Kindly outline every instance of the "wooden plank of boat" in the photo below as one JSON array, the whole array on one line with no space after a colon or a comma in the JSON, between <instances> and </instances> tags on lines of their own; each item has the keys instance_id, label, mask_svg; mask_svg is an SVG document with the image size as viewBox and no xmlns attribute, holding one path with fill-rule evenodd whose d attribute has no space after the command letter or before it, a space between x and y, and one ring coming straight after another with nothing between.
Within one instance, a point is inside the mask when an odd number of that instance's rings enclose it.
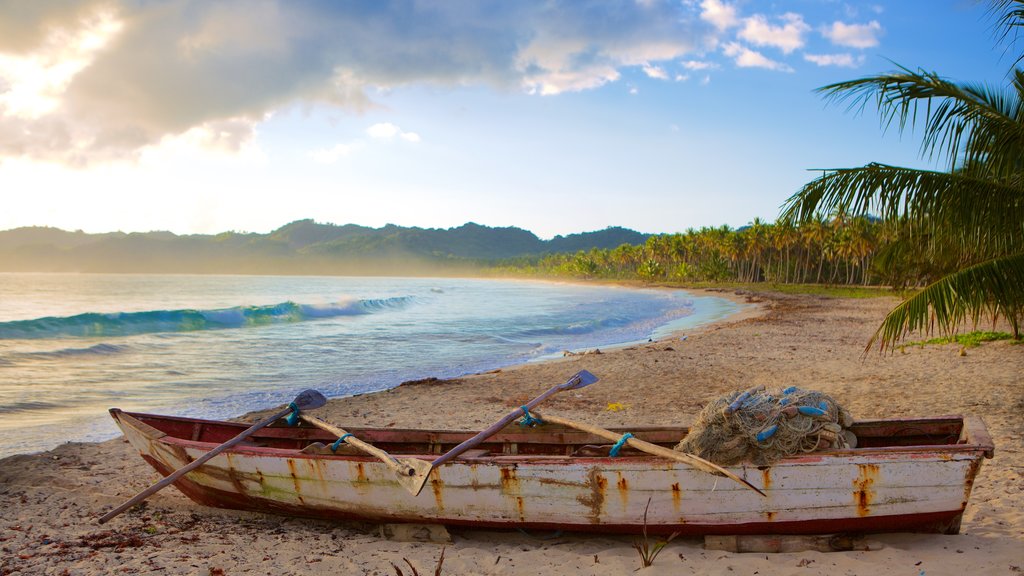
<instances>
[{"instance_id":1,"label":"wooden plank of boat","mask_svg":"<svg viewBox=\"0 0 1024 576\"><path fill-rule=\"evenodd\" d=\"M270 427L254 437L257 445L238 446L219 455L174 484L194 501L207 505L340 520L355 519L386 523L435 523L464 526L638 533L643 527L644 507L651 501L647 522L650 533L719 534L820 534L846 532L919 531L955 533L983 457L991 457L992 445L980 420L958 417L862 422L856 426L864 448L818 452L784 460L770 467L732 466L726 468L765 491L767 499L728 480L719 479L685 465L624 450L618 458L573 455L584 445L604 442L601 438L551 425L532 429L510 426L480 446L492 454L452 460L430 472L429 489L415 497L401 487L389 466L368 456L302 454L302 446L333 439L314 427ZM208 452L221 439L236 434L239 424L128 413L110 411L127 438L149 463L164 474ZM352 429L354 433L397 456L427 460L472 436L464 432L422 430ZM633 435L648 442L672 444L685 434L685 428L632 428Z\"/></svg>"}]
</instances>

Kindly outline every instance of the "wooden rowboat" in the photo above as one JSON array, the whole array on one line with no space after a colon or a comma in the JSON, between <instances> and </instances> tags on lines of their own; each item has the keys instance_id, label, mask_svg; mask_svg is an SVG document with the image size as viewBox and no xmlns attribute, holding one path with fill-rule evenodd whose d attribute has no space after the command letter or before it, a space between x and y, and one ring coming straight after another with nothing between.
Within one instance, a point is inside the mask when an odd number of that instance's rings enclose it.
<instances>
[{"instance_id":1,"label":"wooden rowboat","mask_svg":"<svg viewBox=\"0 0 1024 576\"><path fill-rule=\"evenodd\" d=\"M625 449L615 458L607 456L607 439L549 423L535 428L510 425L471 451L430 471L427 487L415 497L400 486L392 470L381 461L341 446L336 454L316 443L331 444L336 438L316 427L273 425L253 434L250 443L233 447L178 480L174 486L196 502L208 506L329 519L458 526L639 533L647 506L647 530L652 533L715 534L810 534L900 531L956 533L983 457L992 458L994 447L981 419L974 417L951 417L866 421L854 425L859 448L817 452L786 459L768 467L734 465L728 469L764 491L765 498L737 483L696 470L690 466ZM128 440L155 469L165 476L244 430L243 424L110 410ZM472 432L350 428L353 435L399 457L429 461L471 436ZM628 430L637 438L672 447L687 431L678 427L639 427Z\"/></svg>"}]
</instances>

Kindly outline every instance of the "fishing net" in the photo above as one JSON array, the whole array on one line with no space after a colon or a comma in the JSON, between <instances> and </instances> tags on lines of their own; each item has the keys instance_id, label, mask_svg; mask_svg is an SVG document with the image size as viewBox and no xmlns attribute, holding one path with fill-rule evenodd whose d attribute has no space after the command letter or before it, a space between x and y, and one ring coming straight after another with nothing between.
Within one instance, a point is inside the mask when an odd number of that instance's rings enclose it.
<instances>
[{"instance_id":1,"label":"fishing net","mask_svg":"<svg viewBox=\"0 0 1024 576\"><path fill-rule=\"evenodd\" d=\"M769 465L785 457L822 449L856 447L856 438L848 428L853 422L852 416L829 396L820 392L804 390L794 387L770 391L761 386L745 391L736 391L712 401L703 409L686 437L676 446L675 450L692 454L723 466L745 461L760 465Z\"/></svg>"}]
</instances>

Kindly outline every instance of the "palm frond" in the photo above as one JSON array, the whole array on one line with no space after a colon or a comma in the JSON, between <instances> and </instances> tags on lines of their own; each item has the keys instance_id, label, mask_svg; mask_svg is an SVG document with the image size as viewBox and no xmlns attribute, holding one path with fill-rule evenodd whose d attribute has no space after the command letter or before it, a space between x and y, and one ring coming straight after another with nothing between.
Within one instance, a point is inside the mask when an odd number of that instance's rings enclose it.
<instances>
[{"instance_id":1,"label":"palm frond","mask_svg":"<svg viewBox=\"0 0 1024 576\"><path fill-rule=\"evenodd\" d=\"M1005 318L1011 327L1015 338L1021 338L1020 326L1024 318L1024 252L971 266L934 282L919 293L906 300L889 313L866 347L867 352L877 341L881 352L894 349L896 344L910 333L921 331L930 334L936 327L943 333L952 334L968 319L977 324L983 316Z\"/></svg>"},{"instance_id":2,"label":"palm frond","mask_svg":"<svg viewBox=\"0 0 1024 576\"><path fill-rule=\"evenodd\" d=\"M984 161L993 167L1016 166L1024 151L1024 127L1019 90L1009 93L980 84L960 84L944 79L936 73L898 66L898 72L831 84L818 89L829 101L848 102L850 108L862 110L870 103L874 103L885 127L896 126L900 133L919 125L923 131L921 155L931 159L943 157L951 170L966 163Z\"/></svg>"},{"instance_id":3,"label":"palm frond","mask_svg":"<svg viewBox=\"0 0 1024 576\"><path fill-rule=\"evenodd\" d=\"M1021 30L1024 26L1024 0L991 0L990 13L996 17L996 29L1002 29L999 40L1009 45L1013 44L1018 40ZM1015 59L1014 67L1024 59L1024 54Z\"/></svg>"},{"instance_id":4,"label":"palm frond","mask_svg":"<svg viewBox=\"0 0 1024 576\"><path fill-rule=\"evenodd\" d=\"M975 176L971 170L959 172L938 172L873 163L859 168L826 170L823 175L805 185L783 205L782 219L789 221L807 222L819 214L874 215L886 220L906 219L919 230L930 230L936 241L951 242L989 256L1016 252L1024 247L1024 187L1016 180L1001 182Z\"/></svg>"}]
</instances>

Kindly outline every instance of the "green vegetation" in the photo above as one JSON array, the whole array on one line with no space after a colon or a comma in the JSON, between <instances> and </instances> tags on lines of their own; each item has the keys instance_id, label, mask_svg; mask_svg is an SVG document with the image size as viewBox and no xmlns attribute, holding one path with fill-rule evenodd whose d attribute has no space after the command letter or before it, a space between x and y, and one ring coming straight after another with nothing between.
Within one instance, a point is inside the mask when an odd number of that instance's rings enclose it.
<instances>
[{"instance_id":1,"label":"green vegetation","mask_svg":"<svg viewBox=\"0 0 1024 576\"><path fill-rule=\"evenodd\" d=\"M974 331L968 333L952 335L920 341L908 342L901 346L912 346L941 345L954 343L967 348L973 348L978 346L984 342L1007 340L1014 340L1014 336L1006 332L980 331ZM1015 340L1014 343L1019 343L1019 340Z\"/></svg>"},{"instance_id":2,"label":"green vegetation","mask_svg":"<svg viewBox=\"0 0 1024 576\"><path fill-rule=\"evenodd\" d=\"M909 253L932 269L938 277L890 312L873 338L884 349L891 349L910 332L931 331L933 324L948 334L968 318L976 322L983 316L1002 317L1009 323L1017 340L1024 317L1024 162L1024 70L1015 67L1024 59L1024 52L1015 59L1007 87L1001 90L974 83L958 83L942 78L937 73L900 67L896 72L828 85L819 90L830 100L849 103L855 109L874 103L885 125L897 127L899 131L920 130L923 135L921 153L924 158L944 160L946 171L930 171L873 163L859 168L829 169L789 199L782 217L793 224L809 224L827 215L833 219L857 218L872 215L879 217L893 236L883 252L874 254L879 261L904 260ZM1024 0L990 0L1008 50L1012 50L1024 21Z\"/></svg>"},{"instance_id":3,"label":"green vegetation","mask_svg":"<svg viewBox=\"0 0 1024 576\"><path fill-rule=\"evenodd\" d=\"M895 239L892 227L872 218L853 218L817 219L799 226L786 223L768 223L755 219L751 225L735 230L728 227L704 228L679 234L651 236L641 245L622 245L612 249L597 248L572 254L550 254L542 257L522 258L497 264L494 271L543 277L640 281L651 283L679 283L691 286L758 286L805 292L815 289L794 287L823 284L866 288L855 293L859 296L877 293L879 285L893 285L901 288L923 285L932 279L933 266L908 254L901 258L888 258L884 267L879 265L877 259Z\"/></svg>"}]
</instances>

